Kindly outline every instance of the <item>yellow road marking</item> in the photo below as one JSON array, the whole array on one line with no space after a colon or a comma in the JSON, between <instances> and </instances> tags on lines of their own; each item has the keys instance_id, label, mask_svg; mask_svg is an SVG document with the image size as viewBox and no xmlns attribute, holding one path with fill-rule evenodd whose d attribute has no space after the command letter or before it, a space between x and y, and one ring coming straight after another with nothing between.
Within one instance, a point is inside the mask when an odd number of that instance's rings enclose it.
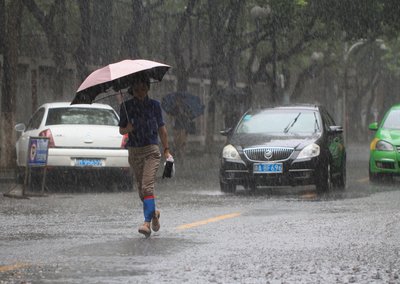
<instances>
[{"instance_id":1,"label":"yellow road marking","mask_svg":"<svg viewBox=\"0 0 400 284\"><path fill-rule=\"evenodd\" d=\"M366 178L358 179L357 182L361 183L365 183L369 181L369 177L364 177Z\"/></svg>"},{"instance_id":2,"label":"yellow road marking","mask_svg":"<svg viewBox=\"0 0 400 284\"><path fill-rule=\"evenodd\" d=\"M226 219L233 218L241 215L241 213L232 213L230 214L222 215L204 220L199 221L192 223L181 225L176 228L180 230L187 229L199 226L208 224L209 223L220 221Z\"/></svg>"},{"instance_id":3,"label":"yellow road marking","mask_svg":"<svg viewBox=\"0 0 400 284\"><path fill-rule=\"evenodd\" d=\"M28 264L24 263L15 263L17 264L10 265L0 266L0 272L5 272L19 269L24 268L29 266Z\"/></svg>"}]
</instances>

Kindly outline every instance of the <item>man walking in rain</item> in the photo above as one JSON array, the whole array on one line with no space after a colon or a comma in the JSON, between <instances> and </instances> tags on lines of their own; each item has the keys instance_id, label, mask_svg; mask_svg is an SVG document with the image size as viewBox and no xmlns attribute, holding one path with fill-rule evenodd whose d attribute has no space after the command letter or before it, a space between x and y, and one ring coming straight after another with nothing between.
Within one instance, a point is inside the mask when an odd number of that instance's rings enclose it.
<instances>
[{"instance_id":1,"label":"man walking in rain","mask_svg":"<svg viewBox=\"0 0 400 284\"><path fill-rule=\"evenodd\" d=\"M167 129L163 120L160 102L149 98L148 93L150 86L150 81L148 76L136 76L128 92L134 97L122 103L120 109L120 120L119 125L121 135L129 133L129 139L127 143L129 155L129 163L134 173L139 195L143 203L144 219L144 223L138 229L139 233L143 234L146 238L150 236L152 230L157 232L160 228L160 211L156 210L155 195L155 190L154 190L156 174L160 164L161 153L160 153L158 137L160 138L165 159L172 158L169 150Z\"/></svg>"}]
</instances>

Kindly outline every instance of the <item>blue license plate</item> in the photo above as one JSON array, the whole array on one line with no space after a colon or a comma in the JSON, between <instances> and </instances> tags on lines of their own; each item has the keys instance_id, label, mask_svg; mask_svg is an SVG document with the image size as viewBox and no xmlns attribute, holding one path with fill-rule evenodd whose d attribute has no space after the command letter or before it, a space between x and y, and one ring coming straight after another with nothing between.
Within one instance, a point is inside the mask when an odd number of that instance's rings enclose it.
<instances>
[{"instance_id":1,"label":"blue license plate","mask_svg":"<svg viewBox=\"0 0 400 284\"><path fill-rule=\"evenodd\" d=\"M282 163L256 163L258 164L254 164L253 172L256 173L282 173L283 171L283 167Z\"/></svg>"},{"instance_id":2,"label":"blue license plate","mask_svg":"<svg viewBox=\"0 0 400 284\"><path fill-rule=\"evenodd\" d=\"M76 165L79 166L84 166L101 167L103 164L101 159L77 159L76 161Z\"/></svg>"}]
</instances>

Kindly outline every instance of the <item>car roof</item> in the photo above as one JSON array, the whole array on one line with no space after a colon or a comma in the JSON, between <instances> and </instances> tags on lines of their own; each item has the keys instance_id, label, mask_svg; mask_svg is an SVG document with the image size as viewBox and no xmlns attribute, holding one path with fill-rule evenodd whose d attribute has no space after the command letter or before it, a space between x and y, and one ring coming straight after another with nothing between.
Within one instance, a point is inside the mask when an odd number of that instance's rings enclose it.
<instances>
[{"instance_id":1,"label":"car roof","mask_svg":"<svg viewBox=\"0 0 400 284\"><path fill-rule=\"evenodd\" d=\"M390 109L396 109L394 110L400 109L400 103L392 105Z\"/></svg>"},{"instance_id":2,"label":"car roof","mask_svg":"<svg viewBox=\"0 0 400 284\"><path fill-rule=\"evenodd\" d=\"M112 109L111 105L95 103L91 104L77 104L71 105L71 102L54 102L52 103L46 103L41 106L41 107L50 108L66 108L70 107L79 108L89 108Z\"/></svg>"},{"instance_id":3,"label":"car roof","mask_svg":"<svg viewBox=\"0 0 400 284\"><path fill-rule=\"evenodd\" d=\"M318 110L322 107L320 105L314 104L290 104L286 105L282 105L271 107L256 109L252 110L251 112L257 112L271 110Z\"/></svg>"}]
</instances>

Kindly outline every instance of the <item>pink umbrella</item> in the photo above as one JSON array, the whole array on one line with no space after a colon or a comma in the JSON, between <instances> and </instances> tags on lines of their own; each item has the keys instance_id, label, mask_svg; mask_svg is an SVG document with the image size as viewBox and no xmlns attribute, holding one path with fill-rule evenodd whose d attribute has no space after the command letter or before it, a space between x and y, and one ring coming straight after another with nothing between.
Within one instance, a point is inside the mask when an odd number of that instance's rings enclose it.
<instances>
[{"instance_id":1,"label":"pink umbrella","mask_svg":"<svg viewBox=\"0 0 400 284\"><path fill-rule=\"evenodd\" d=\"M140 76L145 76L151 79L161 81L163 77L170 67L169 65L153 61L141 59L135 60L124 60L116 63L110 64L91 73L83 82L78 89L76 95L71 104L77 104L81 103L90 104L93 102L97 95L106 91L111 88L116 91L129 87L134 78Z\"/></svg>"}]
</instances>

